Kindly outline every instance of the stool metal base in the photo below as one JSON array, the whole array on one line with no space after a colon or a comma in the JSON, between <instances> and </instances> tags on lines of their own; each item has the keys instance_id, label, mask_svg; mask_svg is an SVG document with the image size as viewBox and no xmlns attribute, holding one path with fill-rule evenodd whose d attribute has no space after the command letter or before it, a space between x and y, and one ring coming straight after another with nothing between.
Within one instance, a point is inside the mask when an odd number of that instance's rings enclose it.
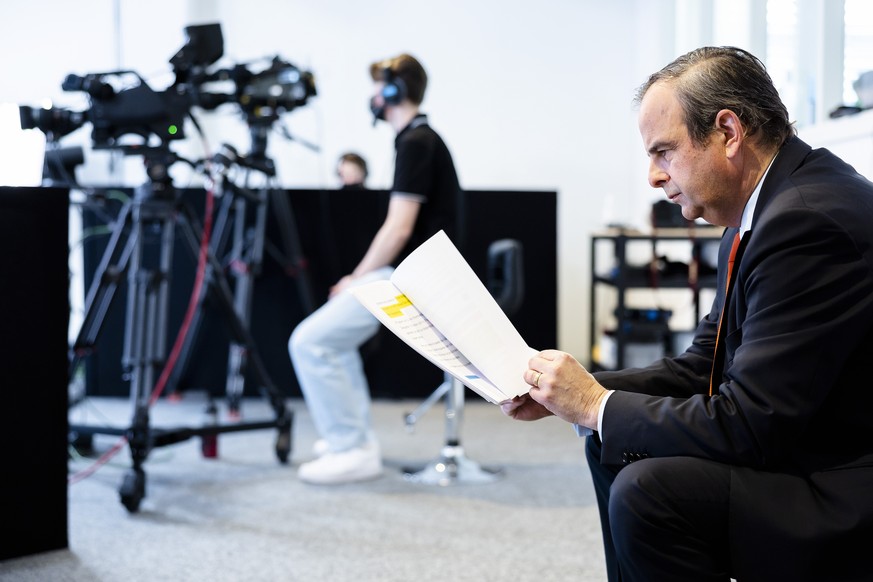
<instances>
[{"instance_id":1,"label":"stool metal base","mask_svg":"<svg viewBox=\"0 0 873 582\"><path fill-rule=\"evenodd\" d=\"M478 463L466 457L462 446L445 445L442 450L440 457L428 464L418 471L404 470L404 479L411 482L430 485L447 486L462 484L481 484L494 482L502 477L502 471L498 469L489 469L481 467Z\"/></svg>"}]
</instances>

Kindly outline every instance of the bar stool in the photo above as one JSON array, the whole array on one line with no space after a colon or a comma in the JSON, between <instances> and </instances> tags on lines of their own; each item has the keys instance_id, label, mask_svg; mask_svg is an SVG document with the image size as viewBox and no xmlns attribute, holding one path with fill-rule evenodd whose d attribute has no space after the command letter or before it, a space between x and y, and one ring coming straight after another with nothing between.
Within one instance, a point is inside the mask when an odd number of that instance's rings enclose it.
<instances>
[{"instance_id":1,"label":"bar stool","mask_svg":"<svg viewBox=\"0 0 873 582\"><path fill-rule=\"evenodd\" d=\"M445 398L445 431L444 444L437 458L417 470L404 469L404 477L409 481L426 484L444 486L465 483L488 483L496 481L502 474L501 469L485 468L466 456L460 438L466 387L458 380L446 372L443 382L414 410L403 417L408 430L412 432L417 421L441 398ZM514 239L501 239L490 243L487 253L486 286L498 304L508 316L514 314L522 304L524 296L522 243Z\"/></svg>"}]
</instances>

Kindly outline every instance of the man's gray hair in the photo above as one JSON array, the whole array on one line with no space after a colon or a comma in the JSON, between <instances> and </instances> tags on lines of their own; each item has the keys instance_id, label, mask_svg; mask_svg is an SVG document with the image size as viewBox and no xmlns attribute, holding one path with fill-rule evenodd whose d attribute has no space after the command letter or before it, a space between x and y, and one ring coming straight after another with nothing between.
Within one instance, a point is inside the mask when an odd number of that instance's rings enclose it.
<instances>
[{"instance_id":1,"label":"man's gray hair","mask_svg":"<svg viewBox=\"0 0 873 582\"><path fill-rule=\"evenodd\" d=\"M683 109L686 125L692 140L699 145L704 144L713 130L716 116L719 111L726 109L735 112L746 129L746 135L754 136L763 143L779 147L797 133L788 116L787 110L762 62L748 51L734 47L703 47L683 55L651 76L636 92L635 102L638 106L648 90L657 83L668 83L675 89L677 97Z\"/></svg>"}]
</instances>

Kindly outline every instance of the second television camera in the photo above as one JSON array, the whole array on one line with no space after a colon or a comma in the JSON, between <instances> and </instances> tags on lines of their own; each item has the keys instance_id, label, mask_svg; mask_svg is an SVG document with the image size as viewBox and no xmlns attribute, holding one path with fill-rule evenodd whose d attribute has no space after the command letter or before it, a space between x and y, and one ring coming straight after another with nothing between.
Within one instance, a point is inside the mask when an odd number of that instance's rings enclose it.
<instances>
[{"instance_id":1,"label":"second television camera","mask_svg":"<svg viewBox=\"0 0 873 582\"><path fill-rule=\"evenodd\" d=\"M163 91L154 91L140 75L132 71L117 71L67 76L62 85L63 91L79 91L87 93L91 107L81 112L57 107L45 108L19 106L22 129L39 129L52 141L56 141L88 123L92 123L92 140L94 149L125 147L119 142L123 136L134 135L142 137L147 145L151 136L156 136L162 146L185 137L184 122L194 105L210 111L225 103L237 103L250 123L262 119L271 120L304 104L317 93L313 74L277 57L273 58L269 67L260 71L253 71L243 64L212 72L207 69L223 55L223 37L219 23L185 27L187 42L170 60L175 76L173 84ZM204 91L207 85L219 81L232 81L234 90L225 93Z\"/></svg>"}]
</instances>

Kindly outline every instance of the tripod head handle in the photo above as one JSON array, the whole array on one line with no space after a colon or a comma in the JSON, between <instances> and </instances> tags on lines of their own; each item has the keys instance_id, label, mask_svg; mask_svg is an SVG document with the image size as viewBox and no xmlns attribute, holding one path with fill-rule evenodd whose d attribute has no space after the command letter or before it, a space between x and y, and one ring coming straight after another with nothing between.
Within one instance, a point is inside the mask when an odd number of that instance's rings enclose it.
<instances>
[{"instance_id":1,"label":"tripod head handle","mask_svg":"<svg viewBox=\"0 0 873 582\"><path fill-rule=\"evenodd\" d=\"M265 156L241 156L234 147L228 144L222 144L217 153L212 157L211 161L214 166L218 168L218 173L225 175L231 166L235 165L261 172L270 177L275 177L276 171L274 162L269 158Z\"/></svg>"}]
</instances>

